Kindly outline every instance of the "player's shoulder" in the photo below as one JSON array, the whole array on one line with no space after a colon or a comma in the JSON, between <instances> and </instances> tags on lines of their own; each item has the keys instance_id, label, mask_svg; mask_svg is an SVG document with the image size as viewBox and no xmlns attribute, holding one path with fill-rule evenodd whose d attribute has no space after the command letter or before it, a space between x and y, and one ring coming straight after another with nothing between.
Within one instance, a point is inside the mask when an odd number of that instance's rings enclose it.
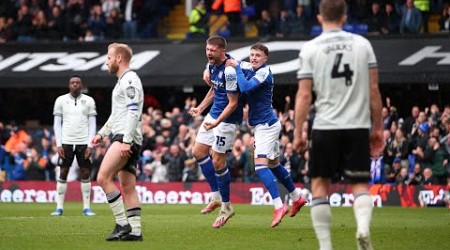
<instances>
[{"instance_id":1,"label":"player's shoulder","mask_svg":"<svg viewBox=\"0 0 450 250\"><path fill-rule=\"evenodd\" d=\"M95 102L95 100L90 96L86 94L82 94L82 98L83 98L88 101L93 102Z\"/></svg>"},{"instance_id":2,"label":"player's shoulder","mask_svg":"<svg viewBox=\"0 0 450 250\"><path fill-rule=\"evenodd\" d=\"M66 94L61 95L56 98L55 102L61 102L65 99L69 98L69 94L68 93Z\"/></svg>"},{"instance_id":3,"label":"player's shoulder","mask_svg":"<svg viewBox=\"0 0 450 250\"><path fill-rule=\"evenodd\" d=\"M226 75L230 75L234 74L235 76L236 72L236 71L234 67L230 66L226 66L224 70L224 74Z\"/></svg>"},{"instance_id":4,"label":"player's shoulder","mask_svg":"<svg viewBox=\"0 0 450 250\"><path fill-rule=\"evenodd\" d=\"M129 71L125 73L120 80L121 83L125 83L121 86L126 87L124 86L135 85L139 85L141 84L141 80L137 73L134 71Z\"/></svg>"},{"instance_id":5,"label":"player's shoulder","mask_svg":"<svg viewBox=\"0 0 450 250\"><path fill-rule=\"evenodd\" d=\"M242 70L252 70L252 66L250 62L242 61L240 61L239 65Z\"/></svg>"}]
</instances>

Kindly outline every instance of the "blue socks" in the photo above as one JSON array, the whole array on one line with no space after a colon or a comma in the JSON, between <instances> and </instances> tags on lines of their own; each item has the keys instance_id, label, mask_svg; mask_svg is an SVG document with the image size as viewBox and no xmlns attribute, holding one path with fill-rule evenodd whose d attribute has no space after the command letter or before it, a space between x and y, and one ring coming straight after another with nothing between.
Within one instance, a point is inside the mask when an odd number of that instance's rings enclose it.
<instances>
[{"instance_id":1,"label":"blue socks","mask_svg":"<svg viewBox=\"0 0 450 250\"><path fill-rule=\"evenodd\" d=\"M277 184L277 180L271 170L270 171L266 165L255 164L255 169L261 180L273 199L280 197Z\"/></svg>"},{"instance_id":2,"label":"blue socks","mask_svg":"<svg viewBox=\"0 0 450 250\"><path fill-rule=\"evenodd\" d=\"M212 192L216 192L220 190L219 189L217 181L213 164L211 159L209 155L206 155L206 156L202 158L197 160L201 168L202 172L210 186Z\"/></svg>"},{"instance_id":3,"label":"blue socks","mask_svg":"<svg viewBox=\"0 0 450 250\"><path fill-rule=\"evenodd\" d=\"M222 198L222 202L227 203L225 202L230 202L230 182L231 178L230 177L230 173L227 167L225 166L224 168L215 172L215 174L217 179L217 183L219 188L220 194Z\"/></svg>"},{"instance_id":4,"label":"blue socks","mask_svg":"<svg viewBox=\"0 0 450 250\"><path fill-rule=\"evenodd\" d=\"M282 184L288 191L290 193L294 191L296 189L289 172L280 164L278 164L278 166L270 169L272 172Z\"/></svg>"}]
</instances>

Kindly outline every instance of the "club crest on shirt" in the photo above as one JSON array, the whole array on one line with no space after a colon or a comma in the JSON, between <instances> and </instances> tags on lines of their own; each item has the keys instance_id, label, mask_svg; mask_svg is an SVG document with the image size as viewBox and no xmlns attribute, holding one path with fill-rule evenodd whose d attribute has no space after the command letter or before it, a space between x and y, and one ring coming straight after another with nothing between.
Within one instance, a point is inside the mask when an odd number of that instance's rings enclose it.
<instances>
[{"instance_id":1,"label":"club crest on shirt","mask_svg":"<svg viewBox=\"0 0 450 250\"><path fill-rule=\"evenodd\" d=\"M219 71L218 76L218 78L222 78L223 74L223 71Z\"/></svg>"},{"instance_id":2,"label":"club crest on shirt","mask_svg":"<svg viewBox=\"0 0 450 250\"><path fill-rule=\"evenodd\" d=\"M84 105L86 105L86 100L81 100L81 104Z\"/></svg>"},{"instance_id":3,"label":"club crest on shirt","mask_svg":"<svg viewBox=\"0 0 450 250\"><path fill-rule=\"evenodd\" d=\"M136 95L134 87L130 86L128 88L127 86L126 93L128 98L133 99L134 99L135 95Z\"/></svg>"}]
</instances>

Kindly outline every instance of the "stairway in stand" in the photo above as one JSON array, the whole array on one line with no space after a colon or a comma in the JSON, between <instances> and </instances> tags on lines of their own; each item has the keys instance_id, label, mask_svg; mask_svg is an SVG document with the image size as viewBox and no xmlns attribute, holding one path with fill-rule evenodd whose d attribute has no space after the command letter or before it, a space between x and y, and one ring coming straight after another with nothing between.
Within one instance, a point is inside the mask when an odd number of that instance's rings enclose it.
<instances>
[{"instance_id":1,"label":"stairway in stand","mask_svg":"<svg viewBox=\"0 0 450 250\"><path fill-rule=\"evenodd\" d=\"M186 33L189 32L189 17L185 15L185 0L181 0L170 12L169 15L164 18L163 19L159 26L160 34L163 34L166 38L171 39L186 39Z\"/></svg>"}]
</instances>

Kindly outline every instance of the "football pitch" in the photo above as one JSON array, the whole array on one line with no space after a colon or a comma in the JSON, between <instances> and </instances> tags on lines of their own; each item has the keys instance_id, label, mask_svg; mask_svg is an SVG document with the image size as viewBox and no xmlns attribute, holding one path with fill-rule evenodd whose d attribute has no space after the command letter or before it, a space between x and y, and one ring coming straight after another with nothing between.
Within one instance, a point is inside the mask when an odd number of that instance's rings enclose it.
<instances>
[{"instance_id":1,"label":"football pitch","mask_svg":"<svg viewBox=\"0 0 450 250\"><path fill-rule=\"evenodd\" d=\"M202 216L199 212L202 206L198 205L143 205L142 210L143 230L144 242L106 242L105 238L114 227L114 219L107 204L93 204L91 209L98 214L92 217L81 216L82 204L66 202L64 216L58 217L49 216L56 206L52 204L26 203L0 203L0 249L10 250L17 249L23 250L32 249L59 249L63 250L76 249L112 249L179 249L191 249L218 250L225 249L249 249L253 250L272 249L319 249L311 224L309 207L304 207L296 217L291 218L287 216L277 228L270 228L272 216L272 206L234 205L236 214L223 228L215 229L211 226L218 212ZM450 208L416 208L384 207L374 209L372 225L372 240L375 249L450 249ZM332 230L334 249L356 249L354 237L355 229L352 208L333 207L333 225Z\"/></svg>"}]
</instances>

